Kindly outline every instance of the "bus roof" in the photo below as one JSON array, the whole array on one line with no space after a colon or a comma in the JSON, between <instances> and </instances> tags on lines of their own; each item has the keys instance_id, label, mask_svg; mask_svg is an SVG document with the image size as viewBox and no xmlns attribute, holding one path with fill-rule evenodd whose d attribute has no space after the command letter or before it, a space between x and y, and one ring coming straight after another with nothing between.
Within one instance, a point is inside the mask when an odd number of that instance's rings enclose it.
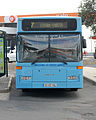
<instances>
[{"instance_id":1,"label":"bus roof","mask_svg":"<svg viewBox=\"0 0 96 120\"><path fill-rule=\"evenodd\" d=\"M81 19L81 17L77 17L67 16L38 16L34 17L20 17L17 19L67 19L65 18L74 19Z\"/></svg>"}]
</instances>

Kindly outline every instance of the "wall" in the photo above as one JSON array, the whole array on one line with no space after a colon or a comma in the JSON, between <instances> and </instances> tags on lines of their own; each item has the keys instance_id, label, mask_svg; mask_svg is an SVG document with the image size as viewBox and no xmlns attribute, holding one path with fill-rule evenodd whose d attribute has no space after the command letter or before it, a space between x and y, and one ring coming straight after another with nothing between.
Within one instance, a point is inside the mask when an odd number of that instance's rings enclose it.
<instances>
[{"instance_id":1,"label":"wall","mask_svg":"<svg viewBox=\"0 0 96 120\"><path fill-rule=\"evenodd\" d=\"M84 52L84 50L88 52L86 53L94 52L95 50L96 40L91 39L90 36L92 36L92 32L90 27L88 28L84 25L82 25L82 33L85 39L86 39L87 47L87 48L83 49Z\"/></svg>"},{"instance_id":2,"label":"wall","mask_svg":"<svg viewBox=\"0 0 96 120\"><path fill-rule=\"evenodd\" d=\"M0 30L4 31L8 34L16 34L17 28L7 27L0 27Z\"/></svg>"}]
</instances>

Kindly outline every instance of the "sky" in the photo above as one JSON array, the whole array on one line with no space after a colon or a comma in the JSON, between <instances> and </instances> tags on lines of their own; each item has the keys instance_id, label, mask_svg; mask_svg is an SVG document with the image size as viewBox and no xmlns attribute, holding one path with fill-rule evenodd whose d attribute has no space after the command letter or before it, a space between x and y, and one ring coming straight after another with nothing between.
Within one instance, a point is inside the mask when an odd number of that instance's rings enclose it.
<instances>
[{"instance_id":1,"label":"sky","mask_svg":"<svg viewBox=\"0 0 96 120\"><path fill-rule=\"evenodd\" d=\"M4 16L17 15L23 15L38 14L56 13L65 13L74 12L78 12L78 6L81 4L79 3L83 0L1 0L0 3L0 16Z\"/></svg>"}]
</instances>

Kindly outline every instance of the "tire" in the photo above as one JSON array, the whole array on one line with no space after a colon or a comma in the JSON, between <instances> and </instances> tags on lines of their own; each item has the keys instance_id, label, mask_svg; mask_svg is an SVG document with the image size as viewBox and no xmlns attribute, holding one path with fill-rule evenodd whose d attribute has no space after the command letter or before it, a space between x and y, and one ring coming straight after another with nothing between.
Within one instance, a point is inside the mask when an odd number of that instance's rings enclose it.
<instances>
[{"instance_id":1,"label":"tire","mask_svg":"<svg viewBox=\"0 0 96 120\"><path fill-rule=\"evenodd\" d=\"M26 89L22 89L22 92L26 92Z\"/></svg>"},{"instance_id":2,"label":"tire","mask_svg":"<svg viewBox=\"0 0 96 120\"><path fill-rule=\"evenodd\" d=\"M22 92L29 92L30 89L22 89Z\"/></svg>"},{"instance_id":3,"label":"tire","mask_svg":"<svg viewBox=\"0 0 96 120\"><path fill-rule=\"evenodd\" d=\"M71 88L71 91L78 91L78 88Z\"/></svg>"}]
</instances>

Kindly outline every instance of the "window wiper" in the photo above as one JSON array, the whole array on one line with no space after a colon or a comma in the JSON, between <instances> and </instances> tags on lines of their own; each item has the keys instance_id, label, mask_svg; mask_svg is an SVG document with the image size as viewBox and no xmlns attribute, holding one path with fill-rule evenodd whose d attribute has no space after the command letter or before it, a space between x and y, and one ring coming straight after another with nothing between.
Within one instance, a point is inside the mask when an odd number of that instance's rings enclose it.
<instances>
[{"instance_id":1,"label":"window wiper","mask_svg":"<svg viewBox=\"0 0 96 120\"><path fill-rule=\"evenodd\" d=\"M67 62L63 61L62 62L67 65Z\"/></svg>"},{"instance_id":2,"label":"window wiper","mask_svg":"<svg viewBox=\"0 0 96 120\"><path fill-rule=\"evenodd\" d=\"M38 63L38 59L37 59L33 61L32 64L32 65L36 63L37 61Z\"/></svg>"},{"instance_id":3,"label":"window wiper","mask_svg":"<svg viewBox=\"0 0 96 120\"><path fill-rule=\"evenodd\" d=\"M67 65L67 62L63 60L64 61L60 61ZM61 56L59 57L57 57L63 59L65 57Z\"/></svg>"}]
</instances>

